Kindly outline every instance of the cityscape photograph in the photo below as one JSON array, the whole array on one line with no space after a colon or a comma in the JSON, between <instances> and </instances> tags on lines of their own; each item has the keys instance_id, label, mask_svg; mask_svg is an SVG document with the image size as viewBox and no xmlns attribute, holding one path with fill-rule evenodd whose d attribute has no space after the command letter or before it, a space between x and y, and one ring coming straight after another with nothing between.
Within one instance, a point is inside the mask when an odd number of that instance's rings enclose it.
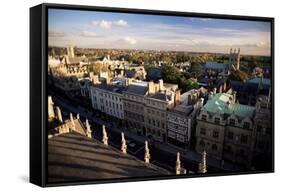
<instances>
[{"instance_id":1,"label":"cityscape photograph","mask_svg":"<svg viewBox=\"0 0 281 191\"><path fill-rule=\"evenodd\" d=\"M86 181L95 181L140 178L186 177L265 172L273 172L273 131L272 84L271 23L267 21L244 20L200 17L176 16L79 10L48 8L48 73L47 82L48 106L47 183Z\"/></svg>"}]
</instances>

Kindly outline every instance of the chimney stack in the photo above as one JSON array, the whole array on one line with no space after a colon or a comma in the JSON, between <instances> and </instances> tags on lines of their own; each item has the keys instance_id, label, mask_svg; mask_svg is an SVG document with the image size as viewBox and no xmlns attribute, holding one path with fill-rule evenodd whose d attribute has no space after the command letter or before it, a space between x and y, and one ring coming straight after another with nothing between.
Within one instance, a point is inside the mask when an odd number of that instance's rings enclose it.
<instances>
[{"instance_id":1,"label":"chimney stack","mask_svg":"<svg viewBox=\"0 0 281 191\"><path fill-rule=\"evenodd\" d=\"M164 90L163 80L161 78L159 81L159 90L162 91Z\"/></svg>"},{"instance_id":2,"label":"chimney stack","mask_svg":"<svg viewBox=\"0 0 281 191\"><path fill-rule=\"evenodd\" d=\"M155 92L155 86L153 81L149 81L151 82L148 82L148 93L150 94L154 94Z\"/></svg>"},{"instance_id":3,"label":"chimney stack","mask_svg":"<svg viewBox=\"0 0 281 191\"><path fill-rule=\"evenodd\" d=\"M203 107L204 103L204 98L200 98L200 107Z\"/></svg>"},{"instance_id":4,"label":"chimney stack","mask_svg":"<svg viewBox=\"0 0 281 191\"><path fill-rule=\"evenodd\" d=\"M217 92L217 88L214 88L213 91L215 95Z\"/></svg>"},{"instance_id":5,"label":"chimney stack","mask_svg":"<svg viewBox=\"0 0 281 191\"><path fill-rule=\"evenodd\" d=\"M176 90L174 99L176 100L174 101L175 103L174 102L175 106L179 104L180 102L180 97L181 95L180 90Z\"/></svg>"},{"instance_id":6,"label":"chimney stack","mask_svg":"<svg viewBox=\"0 0 281 191\"><path fill-rule=\"evenodd\" d=\"M235 91L233 91L233 104L235 104L237 100L235 99L237 99L236 94L237 96L237 92Z\"/></svg>"}]
</instances>

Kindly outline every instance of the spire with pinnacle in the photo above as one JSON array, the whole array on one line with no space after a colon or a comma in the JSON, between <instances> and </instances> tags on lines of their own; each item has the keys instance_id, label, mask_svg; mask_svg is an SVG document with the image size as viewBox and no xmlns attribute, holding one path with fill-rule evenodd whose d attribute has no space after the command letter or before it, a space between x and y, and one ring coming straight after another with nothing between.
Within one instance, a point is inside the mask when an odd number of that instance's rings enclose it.
<instances>
[{"instance_id":1,"label":"spire with pinnacle","mask_svg":"<svg viewBox=\"0 0 281 191\"><path fill-rule=\"evenodd\" d=\"M149 142L145 141L145 154L144 159L145 163L149 163L151 158L149 150L148 143Z\"/></svg>"},{"instance_id":2,"label":"spire with pinnacle","mask_svg":"<svg viewBox=\"0 0 281 191\"><path fill-rule=\"evenodd\" d=\"M102 141L104 145L108 145L108 139L106 130L104 124L102 127L103 136Z\"/></svg>"},{"instance_id":3,"label":"spire with pinnacle","mask_svg":"<svg viewBox=\"0 0 281 191\"><path fill-rule=\"evenodd\" d=\"M52 97L50 96L48 96L48 118L51 119L55 118L54 106L54 102L52 101Z\"/></svg>"},{"instance_id":4,"label":"spire with pinnacle","mask_svg":"<svg viewBox=\"0 0 281 191\"><path fill-rule=\"evenodd\" d=\"M177 175L181 174L181 167L180 154L181 153L177 152L177 156L176 165L176 173Z\"/></svg>"},{"instance_id":5,"label":"spire with pinnacle","mask_svg":"<svg viewBox=\"0 0 281 191\"><path fill-rule=\"evenodd\" d=\"M59 107L57 106L56 105L56 110L57 118L62 124L63 122L61 111Z\"/></svg>"},{"instance_id":6,"label":"spire with pinnacle","mask_svg":"<svg viewBox=\"0 0 281 191\"><path fill-rule=\"evenodd\" d=\"M92 133L88 119L86 119L86 133L87 137L92 138Z\"/></svg>"},{"instance_id":7,"label":"spire with pinnacle","mask_svg":"<svg viewBox=\"0 0 281 191\"><path fill-rule=\"evenodd\" d=\"M124 134L124 132L121 132L121 150L125 155L127 152L127 146Z\"/></svg>"}]
</instances>

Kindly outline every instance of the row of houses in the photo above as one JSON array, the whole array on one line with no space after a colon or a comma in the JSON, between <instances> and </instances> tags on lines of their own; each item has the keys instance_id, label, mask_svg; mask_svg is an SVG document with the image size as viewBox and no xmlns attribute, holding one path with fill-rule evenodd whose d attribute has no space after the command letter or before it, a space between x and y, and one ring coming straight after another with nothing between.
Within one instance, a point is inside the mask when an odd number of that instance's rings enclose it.
<instances>
[{"instance_id":1,"label":"row of houses","mask_svg":"<svg viewBox=\"0 0 281 191\"><path fill-rule=\"evenodd\" d=\"M231 89L226 92L218 91L214 90L210 92L203 88L186 92L181 94L176 84L170 84L164 83L160 79L158 83L141 81L128 78L118 78L109 83L101 83L95 78L90 89L90 94L93 108L122 121L122 126L128 130L136 134L148 137L156 141L174 145L183 148L189 148L194 145L195 150L200 153L206 151L208 155L223 161L225 160L250 166L255 157L265 156L270 156L272 147L271 142L271 113L269 109L265 108L258 102L256 106L244 105L237 102L236 92Z\"/></svg>"},{"instance_id":2,"label":"row of houses","mask_svg":"<svg viewBox=\"0 0 281 191\"><path fill-rule=\"evenodd\" d=\"M201 98L203 88L195 91L193 90L181 95L177 85L164 83L160 79L158 83L141 81L128 78L119 78L108 84L99 82L96 78L90 88L90 92L93 108L122 121L125 128L136 134L149 137L156 141L165 142L177 143L182 146L188 146L191 136L191 131L196 113L202 104Z\"/></svg>"}]
</instances>

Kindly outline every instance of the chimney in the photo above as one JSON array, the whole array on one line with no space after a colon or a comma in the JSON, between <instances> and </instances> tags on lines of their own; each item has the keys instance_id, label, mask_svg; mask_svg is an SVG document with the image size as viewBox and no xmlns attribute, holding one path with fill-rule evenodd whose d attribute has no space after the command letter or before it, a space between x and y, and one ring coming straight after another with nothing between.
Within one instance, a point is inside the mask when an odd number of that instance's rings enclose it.
<instances>
[{"instance_id":1,"label":"chimney","mask_svg":"<svg viewBox=\"0 0 281 191\"><path fill-rule=\"evenodd\" d=\"M176 90L174 100L174 104L175 106L179 104L180 102L180 94L181 96L180 90Z\"/></svg>"},{"instance_id":2,"label":"chimney","mask_svg":"<svg viewBox=\"0 0 281 191\"><path fill-rule=\"evenodd\" d=\"M204 98L200 98L200 107L203 107L204 103Z\"/></svg>"},{"instance_id":3,"label":"chimney","mask_svg":"<svg viewBox=\"0 0 281 191\"><path fill-rule=\"evenodd\" d=\"M210 100L211 100L213 96L213 92L211 91L208 97Z\"/></svg>"},{"instance_id":4,"label":"chimney","mask_svg":"<svg viewBox=\"0 0 281 191\"><path fill-rule=\"evenodd\" d=\"M236 98L237 100L236 96L237 92L235 91L233 91L233 104L237 103L236 102Z\"/></svg>"},{"instance_id":5,"label":"chimney","mask_svg":"<svg viewBox=\"0 0 281 191\"><path fill-rule=\"evenodd\" d=\"M150 82L148 82L148 93L150 94L154 94L155 93L155 89L154 82L152 81Z\"/></svg>"},{"instance_id":6,"label":"chimney","mask_svg":"<svg viewBox=\"0 0 281 191\"><path fill-rule=\"evenodd\" d=\"M92 78L92 82L94 85L99 84L99 79L98 75L93 75Z\"/></svg>"},{"instance_id":7,"label":"chimney","mask_svg":"<svg viewBox=\"0 0 281 191\"><path fill-rule=\"evenodd\" d=\"M131 78L127 78L125 81L125 86L127 87L131 85L132 81L132 79Z\"/></svg>"},{"instance_id":8,"label":"chimney","mask_svg":"<svg viewBox=\"0 0 281 191\"><path fill-rule=\"evenodd\" d=\"M213 91L215 95L217 92L217 88L214 88Z\"/></svg>"},{"instance_id":9,"label":"chimney","mask_svg":"<svg viewBox=\"0 0 281 191\"><path fill-rule=\"evenodd\" d=\"M222 88L223 90L222 84L219 88L219 93L222 93Z\"/></svg>"},{"instance_id":10,"label":"chimney","mask_svg":"<svg viewBox=\"0 0 281 191\"><path fill-rule=\"evenodd\" d=\"M162 91L164 90L163 80L161 78L159 81L159 90Z\"/></svg>"}]
</instances>

